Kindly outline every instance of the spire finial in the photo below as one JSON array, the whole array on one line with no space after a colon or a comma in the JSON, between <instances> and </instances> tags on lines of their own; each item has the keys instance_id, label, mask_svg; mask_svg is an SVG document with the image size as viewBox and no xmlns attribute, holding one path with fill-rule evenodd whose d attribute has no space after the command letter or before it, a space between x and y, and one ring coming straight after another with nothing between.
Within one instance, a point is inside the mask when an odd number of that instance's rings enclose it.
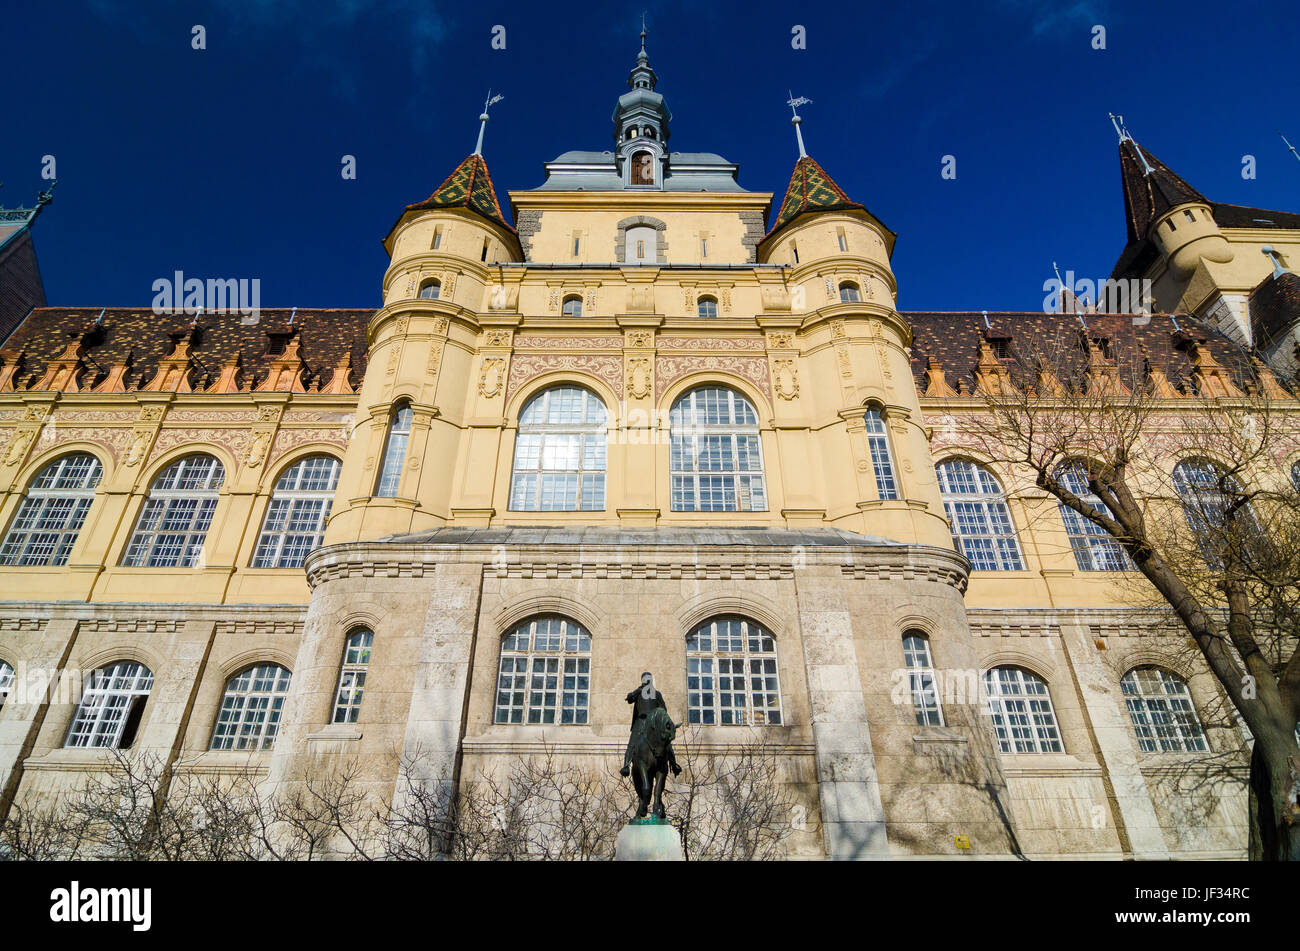
<instances>
[{"instance_id":1,"label":"spire finial","mask_svg":"<svg viewBox=\"0 0 1300 951\"><path fill-rule=\"evenodd\" d=\"M791 106L793 115L792 122L795 128L800 158L808 157L807 155L802 137L800 126L802 119L798 114L797 109L800 105L809 104L813 101L805 97L794 97L792 92L789 92L790 98L787 104Z\"/></svg>"},{"instance_id":2,"label":"spire finial","mask_svg":"<svg viewBox=\"0 0 1300 951\"><path fill-rule=\"evenodd\" d=\"M1278 129L1278 134L1290 152L1300 161L1300 152L1297 152L1296 146L1293 146L1282 132Z\"/></svg>"},{"instance_id":3,"label":"spire finial","mask_svg":"<svg viewBox=\"0 0 1300 951\"><path fill-rule=\"evenodd\" d=\"M488 92L482 114L478 117L481 123L476 146L473 154L481 156L486 125L489 120L488 109L494 104L504 99L503 95L492 96L490 88Z\"/></svg>"},{"instance_id":4,"label":"spire finial","mask_svg":"<svg viewBox=\"0 0 1300 951\"><path fill-rule=\"evenodd\" d=\"M640 35L641 41L641 50L644 52L646 48L647 28L646 23L646 11L643 10L641 18L641 31Z\"/></svg>"},{"instance_id":5,"label":"spire finial","mask_svg":"<svg viewBox=\"0 0 1300 951\"><path fill-rule=\"evenodd\" d=\"M1149 176L1154 170L1148 161L1141 147L1132 136L1125 125L1123 116L1110 113L1109 116L1119 136L1120 145L1127 141L1132 142L1135 150L1144 168L1144 174Z\"/></svg>"}]
</instances>

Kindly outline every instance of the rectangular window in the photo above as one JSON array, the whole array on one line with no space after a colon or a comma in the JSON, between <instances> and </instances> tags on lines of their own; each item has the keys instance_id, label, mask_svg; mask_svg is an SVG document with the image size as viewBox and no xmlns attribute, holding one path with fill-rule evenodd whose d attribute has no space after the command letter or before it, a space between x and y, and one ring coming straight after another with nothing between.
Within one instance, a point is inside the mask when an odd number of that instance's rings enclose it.
<instances>
[{"instance_id":1,"label":"rectangular window","mask_svg":"<svg viewBox=\"0 0 1300 951\"><path fill-rule=\"evenodd\" d=\"M791 248L792 259L793 263L797 265L799 263L799 259L797 247L792 243Z\"/></svg>"},{"instance_id":2,"label":"rectangular window","mask_svg":"<svg viewBox=\"0 0 1300 951\"><path fill-rule=\"evenodd\" d=\"M847 252L848 249L846 235L843 228L838 228L837 233L838 244L840 252Z\"/></svg>"},{"instance_id":3,"label":"rectangular window","mask_svg":"<svg viewBox=\"0 0 1300 951\"><path fill-rule=\"evenodd\" d=\"M704 259L708 257L708 237L701 237L701 255Z\"/></svg>"},{"instance_id":4,"label":"rectangular window","mask_svg":"<svg viewBox=\"0 0 1300 951\"><path fill-rule=\"evenodd\" d=\"M442 236L442 227L440 226L435 228L431 249L435 250L439 249Z\"/></svg>"},{"instance_id":5,"label":"rectangular window","mask_svg":"<svg viewBox=\"0 0 1300 951\"><path fill-rule=\"evenodd\" d=\"M580 255L580 233L576 232L573 234L572 245L572 254L575 259Z\"/></svg>"},{"instance_id":6,"label":"rectangular window","mask_svg":"<svg viewBox=\"0 0 1300 951\"><path fill-rule=\"evenodd\" d=\"M489 241L485 238L483 245L481 255L481 261L486 262L488 257L489 245Z\"/></svg>"}]
</instances>

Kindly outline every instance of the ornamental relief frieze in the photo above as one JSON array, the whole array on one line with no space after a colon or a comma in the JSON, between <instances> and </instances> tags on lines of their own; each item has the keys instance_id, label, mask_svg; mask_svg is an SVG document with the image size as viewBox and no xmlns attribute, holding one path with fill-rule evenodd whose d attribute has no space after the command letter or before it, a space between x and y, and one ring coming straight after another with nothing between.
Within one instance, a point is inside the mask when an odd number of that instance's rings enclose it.
<instances>
[{"instance_id":1,"label":"ornamental relief frieze","mask_svg":"<svg viewBox=\"0 0 1300 951\"><path fill-rule=\"evenodd\" d=\"M132 431L128 429L107 429L100 427L80 427L60 425L46 427L36 445L36 452L42 452L62 444L75 442L90 443L103 447L116 462L126 450L132 441Z\"/></svg>"},{"instance_id":2,"label":"ornamental relief frieze","mask_svg":"<svg viewBox=\"0 0 1300 951\"><path fill-rule=\"evenodd\" d=\"M173 409L167 415L168 423L234 423L251 422L260 417L257 410L210 410L188 409Z\"/></svg>"},{"instance_id":3,"label":"ornamental relief frieze","mask_svg":"<svg viewBox=\"0 0 1300 951\"><path fill-rule=\"evenodd\" d=\"M194 442L196 452L202 452L205 445L215 445L226 449L234 458L238 459L246 455L249 439L248 432L236 430L189 429L168 429L159 433L148 458L151 463L175 447Z\"/></svg>"},{"instance_id":4,"label":"ornamental relief frieze","mask_svg":"<svg viewBox=\"0 0 1300 951\"><path fill-rule=\"evenodd\" d=\"M511 362L506 394L507 403L527 381L543 374L558 371L579 371L592 375L608 384L611 390L617 393L622 391L624 368L622 355L608 354L516 354Z\"/></svg>"},{"instance_id":5,"label":"ornamental relief frieze","mask_svg":"<svg viewBox=\"0 0 1300 951\"><path fill-rule=\"evenodd\" d=\"M624 346L623 339L617 336L553 336L533 334L520 334L515 337L514 346L516 350L537 349L575 350L611 350L620 349Z\"/></svg>"},{"instance_id":6,"label":"ornamental relief frieze","mask_svg":"<svg viewBox=\"0 0 1300 951\"><path fill-rule=\"evenodd\" d=\"M689 350L712 351L755 351L760 352L766 349L766 343L760 338L691 337L674 337L660 336L657 346L663 350Z\"/></svg>"},{"instance_id":7,"label":"ornamental relief frieze","mask_svg":"<svg viewBox=\"0 0 1300 951\"><path fill-rule=\"evenodd\" d=\"M754 384L770 402L772 398L768 361L763 357L702 355L694 356L674 356L658 355L655 364L656 399L677 381L690 374L698 372L720 371L736 375Z\"/></svg>"}]
</instances>

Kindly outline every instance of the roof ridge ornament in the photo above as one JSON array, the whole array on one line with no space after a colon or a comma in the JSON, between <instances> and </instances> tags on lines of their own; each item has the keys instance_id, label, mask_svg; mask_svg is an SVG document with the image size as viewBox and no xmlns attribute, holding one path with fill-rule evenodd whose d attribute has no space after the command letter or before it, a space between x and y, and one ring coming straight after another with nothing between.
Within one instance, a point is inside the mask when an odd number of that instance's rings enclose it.
<instances>
[{"instance_id":1,"label":"roof ridge ornament","mask_svg":"<svg viewBox=\"0 0 1300 951\"><path fill-rule=\"evenodd\" d=\"M787 104L791 106L793 115L792 122L795 129L800 158L808 158L805 148L800 127L802 120L798 114L797 109L800 105L811 104L812 100L805 97L794 97L792 91L787 91L790 97Z\"/></svg>"},{"instance_id":2,"label":"roof ridge ornament","mask_svg":"<svg viewBox=\"0 0 1300 951\"><path fill-rule=\"evenodd\" d=\"M488 111L490 107L504 98L503 94L494 96L489 89L481 115L479 116L480 126L476 145L473 154L481 157L486 125L489 120L489 116Z\"/></svg>"}]
</instances>

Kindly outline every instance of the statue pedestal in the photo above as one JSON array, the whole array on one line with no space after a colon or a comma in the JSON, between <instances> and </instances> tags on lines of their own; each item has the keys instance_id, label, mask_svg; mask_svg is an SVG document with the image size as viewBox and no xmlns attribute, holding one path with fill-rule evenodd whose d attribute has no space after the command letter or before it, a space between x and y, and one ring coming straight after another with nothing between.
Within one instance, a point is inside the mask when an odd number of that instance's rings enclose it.
<instances>
[{"instance_id":1,"label":"statue pedestal","mask_svg":"<svg viewBox=\"0 0 1300 951\"><path fill-rule=\"evenodd\" d=\"M634 824L630 824L621 831L616 841L615 861L685 861L678 832L672 825L656 821L641 823L634 820Z\"/></svg>"}]
</instances>

